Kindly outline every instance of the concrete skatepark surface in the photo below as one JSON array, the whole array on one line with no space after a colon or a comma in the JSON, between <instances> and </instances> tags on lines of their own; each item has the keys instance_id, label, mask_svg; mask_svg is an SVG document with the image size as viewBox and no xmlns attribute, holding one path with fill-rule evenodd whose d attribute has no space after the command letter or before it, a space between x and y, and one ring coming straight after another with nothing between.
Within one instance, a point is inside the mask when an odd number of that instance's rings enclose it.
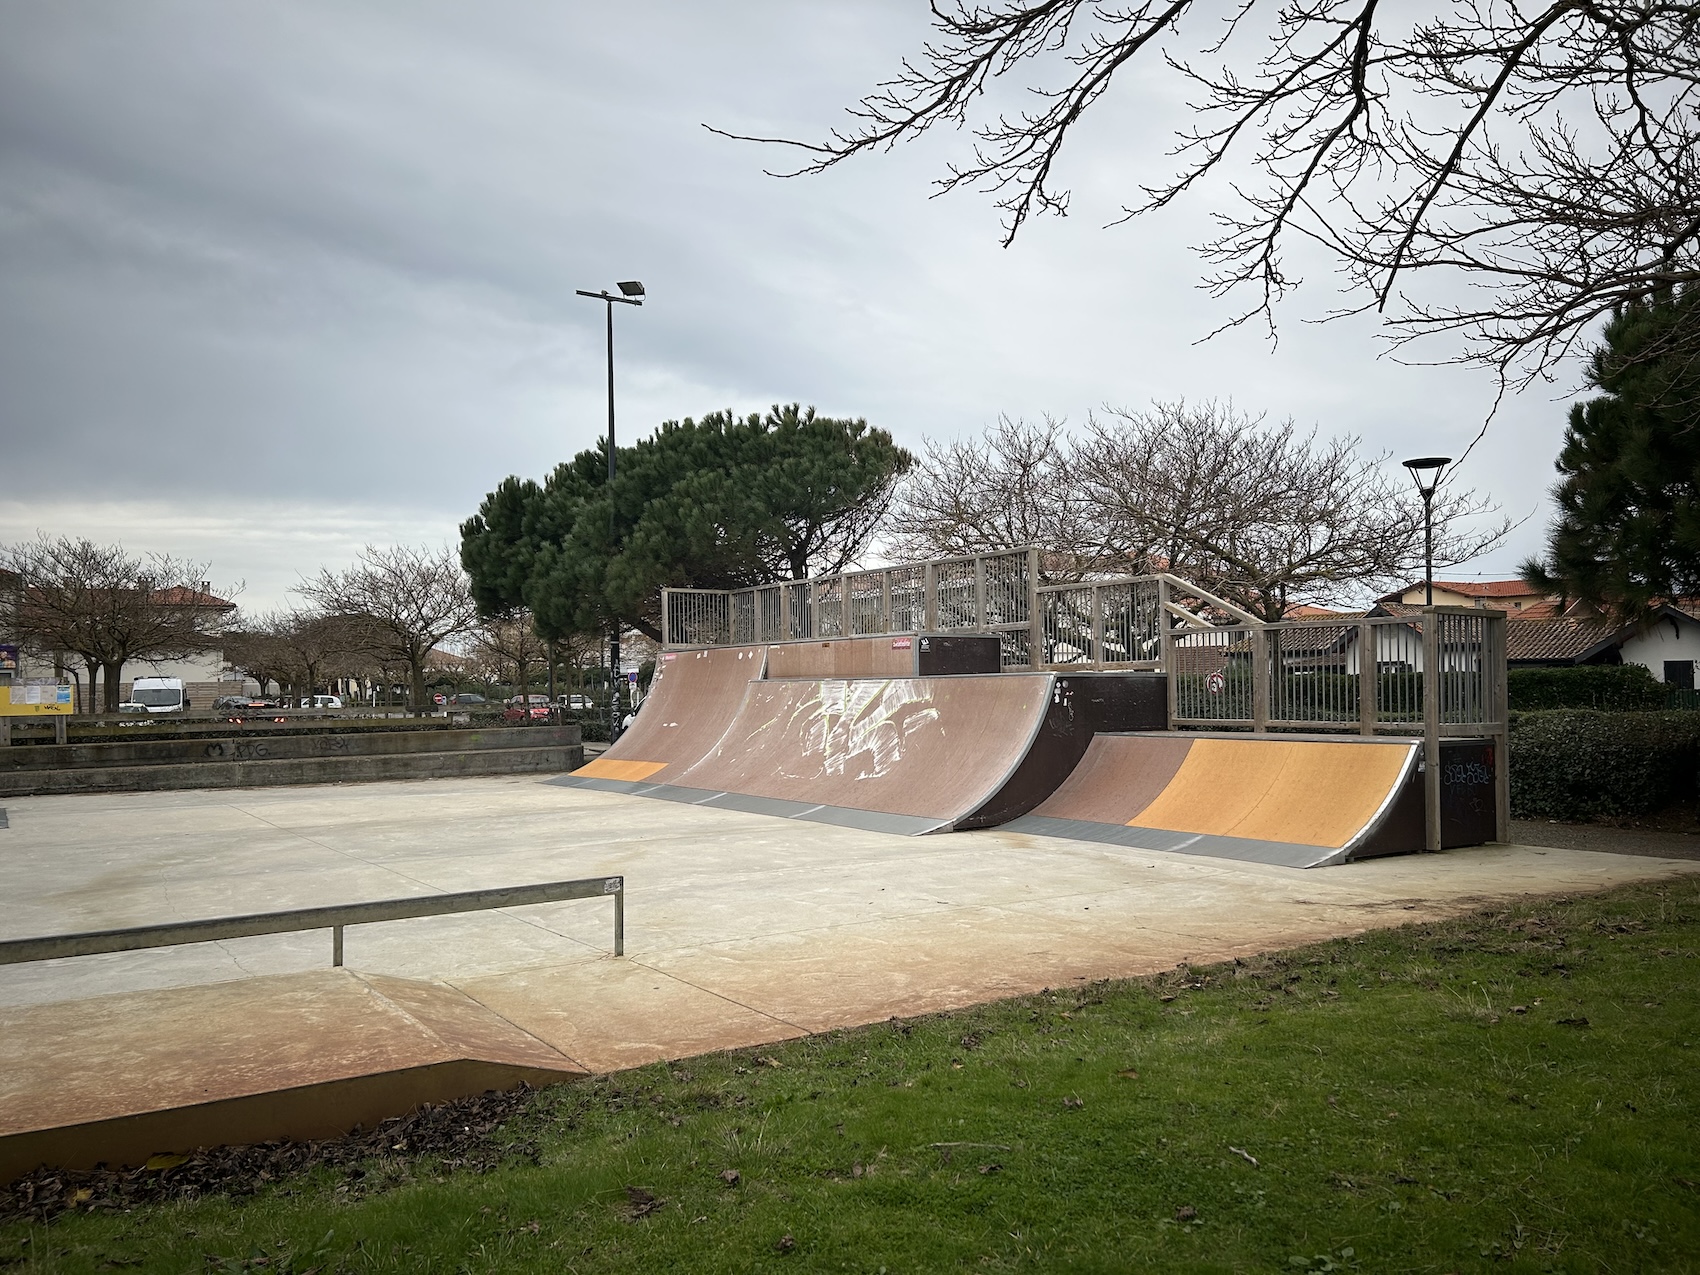
<instances>
[{"instance_id":1,"label":"concrete skatepark surface","mask_svg":"<svg viewBox=\"0 0 1700 1275\"><path fill-rule=\"evenodd\" d=\"M1132 976L1458 912L1500 899L1597 889L1700 871L1699 862L1501 845L1303 870L989 830L918 839L554 785L531 777L494 777L310 788L38 797L9 801L0 835L0 938L617 873L627 877L626 957L611 957L609 906L593 900L350 928L344 972L329 970L330 935L317 932L7 967L0 979L0 1137L161 1110L198 1085L208 1103L277 1082L242 1060L272 1056L288 1024L318 1084L348 1076L360 1050L375 1048L371 1014L397 1004L415 1027L388 1020L385 1067L480 1063L566 1072L606 1070L960 1006L1076 981Z\"/></svg>"}]
</instances>

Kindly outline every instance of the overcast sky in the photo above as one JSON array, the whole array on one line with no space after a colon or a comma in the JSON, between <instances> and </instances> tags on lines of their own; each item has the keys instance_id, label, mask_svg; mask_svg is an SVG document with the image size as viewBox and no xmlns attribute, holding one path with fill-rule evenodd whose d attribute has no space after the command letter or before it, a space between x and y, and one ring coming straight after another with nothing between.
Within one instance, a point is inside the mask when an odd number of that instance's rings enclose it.
<instances>
[{"instance_id":1,"label":"overcast sky","mask_svg":"<svg viewBox=\"0 0 1700 1275\"><path fill-rule=\"evenodd\" d=\"M669 419L797 401L888 428L904 443L977 432L1000 413L1082 419L1095 408L1213 397L1363 439L1373 452L1458 454L1481 425L1493 393L1485 374L1378 360L1373 321L1306 324L1337 301L1326 265L1284 311L1279 347L1249 330L1195 344L1230 313L1199 290L1193 253L1222 190L1128 226L1105 230L1185 110L1172 83L1132 77L1101 104L1064 156L1074 215L1037 221L1006 251L990 200L970 194L930 200L930 180L961 141L948 136L814 178L780 182L761 173L783 156L702 129L816 137L926 32L923 0L524 2L177 0L0 0L0 423L6 448L0 541L49 531L210 560L212 578L258 609L283 602L298 576L347 563L363 542L443 543L507 473L539 477L605 429L602 307L573 292L641 278L649 304L615 314L622 440ZM1530 521L1504 550L1454 575L1504 575L1539 544L1569 386L1541 386L1502 407L1466 478Z\"/></svg>"}]
</instances>

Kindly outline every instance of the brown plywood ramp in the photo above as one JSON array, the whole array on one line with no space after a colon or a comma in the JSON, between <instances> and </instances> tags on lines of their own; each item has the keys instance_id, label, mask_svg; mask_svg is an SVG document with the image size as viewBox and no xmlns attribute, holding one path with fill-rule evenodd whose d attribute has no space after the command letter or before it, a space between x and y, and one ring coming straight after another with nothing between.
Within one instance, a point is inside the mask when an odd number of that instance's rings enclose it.
<instances>
[{"instance_id":1,"label":"brown plywood ramp","mask_svg":"<svg viewBox=\"0 0 1700 1275\"><path fill-rule=\"evenodd\" d=\"M705 756L720 738L737 713L749 683L764 676L766 647L752 646L662 653L654 686L631 726L612 747L561 781L575 786L612 787L623 792L628 784L672 782L674 776Z\"/></svg>"},{"instance_id":2,"label":"brown plywood ramp","mask_svg":"<svg viewBox=\"0 0 1700 1275\"><path fill-rule=\"evenodd\" d=\"M446 984L328 971L252 978L223 984L115 995L0 1011L0 1185L45 1163L57 1168L139 1164L153 1154L281 1138L314 1139L335 1136L427 1103L499 1089L558 1082L585 1073L575 1061Z\"/></svg>"},{"instance_id":3,"label":"brown plywood ramp","mask_svg":"<svg viewBox=\"0 0 1700 1275\"><path fill-rule=\"evenodd\" d=\"M716 746L700 761L669 782L690 792L678 797L704 804L910 834L944 830L972 814L1002 789L1026 757L1050 708L1056 678L1050 674L1009 674L965 677L752 682L738 715Z\"/></svg>"},{"instance_id":4,"label":"brown plywood ramp","mask_svg":"<svg viewBox=\"0 0 1700 1275\"><path fill-rule=\"evenodd\" d=\"M1372 855L1422 848L1421 826L1409 827L1419 745L1413 740L1345 737L1334 739L1152 733L1097 736L1070 777L1030 814L1005 825L1009 831L1103 841L1134 847L1240 859L1297 867L1321 866Z\"/></svg>"}]
</instances>

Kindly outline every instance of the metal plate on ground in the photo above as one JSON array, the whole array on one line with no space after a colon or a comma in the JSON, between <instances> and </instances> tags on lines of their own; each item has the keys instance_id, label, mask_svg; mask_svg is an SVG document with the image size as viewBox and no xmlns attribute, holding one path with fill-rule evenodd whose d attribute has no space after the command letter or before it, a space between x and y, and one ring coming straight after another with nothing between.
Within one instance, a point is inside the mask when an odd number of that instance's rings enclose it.
<instances>
[{"instance_id":1,"label":"metal plate on ground","mask_svg":"<svg viewBox=\"0 0 1700 1275\"><path fill-rule=\"evenodd\" d=\"M1344 860L1350 851L1290 843L1266 841L1211 834L1199 834L1028 814L1002 826L999 831L1104 843L1145 850L1213 857L1295 868L1325 866Z\"/></svg>"}]
</instances>

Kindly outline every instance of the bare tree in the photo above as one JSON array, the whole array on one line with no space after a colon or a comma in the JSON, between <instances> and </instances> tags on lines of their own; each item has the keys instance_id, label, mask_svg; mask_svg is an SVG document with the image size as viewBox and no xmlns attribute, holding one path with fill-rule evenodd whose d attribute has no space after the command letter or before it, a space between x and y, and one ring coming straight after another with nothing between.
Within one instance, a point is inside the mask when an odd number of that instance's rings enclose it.
<instances>
[{"instance_id":1,"label":"bare tree","mask_svg":"<svg viewBox=\"0 0 1700 1275\"><path fill-rule=\"evenodd\" d=\"M448 638L469 633L477 619L467 580L453 551L447 548L428 550L401 546L382 548L367 545L352 568L337 573L323 568L319 575L298 585L296 591L349 627L351 644L385 670L405 667L410 672L412 703L416 710L425 703L425 661L434 647Z\"/></svg>"},{"instance_id":2,"label":"bare tree","mask_svg":"<svg viewBox=\"0 0 1700 1275\"><path fill-rule=\"evenodd\" d=\"M899 560L982 553L1039 544L1048 551L1041 557L1041 577L1048 583L1074 581L1107 565L1127 566L1107 548L1103 523L1083 499L1068 471L1070 444L1061 421L1047 417L1038 425L1004 416L978 438L926 442L923 452L898 490L888 519L884 549Z\"/></svg>"},{"instance_id":3,"label":"bare tree","mask_svg":"<svg viewBox=\"0 0 1700 1275\"><path fill-rule=\"evenodd\" d=\"M521 609L507 615L484 621L474 633L474 645L476 656L498 669L504 677L510 671L514 674L513 682L523 703L529 692L530 675L544 665L550 653L549 644L537 633L535 619L529 611Z\"/></svg>"},{"instance_id":4,"label":"bare tree","mask_svg":"<svg viewBox=\"0 0 1700 1275\"><path fill-rule=\"evenodd\" d=\"M1693 4L1642 0L1546 0L1531 7L1495 0L1392 6L1373 0L987 0L933 4L934 38L850 112L852 123L819 145L778 138L744 138L803 148L809 158L786 176L820 171L867 151L883 151L941 125L973 128L973 157L950 165L939 187L987 189L1003 212L1006 246L1034 212L1067 213L1070 196L1057 174L1064 142L1120 74L1171 74L1198 95L1169 172L1143 177L1122 221L1171 204L1242 155L1257 175L1249 183L1229 173L1239 210L1214 213L1220 233L1201 247L1213 293L1249 297L1228 326L1259 316L1272 323L1272 305L1299 282L1283 268L1282 247L1293 235L1321 244L1341 263L1354 299L1343 312L1381 311L1397 344L1433 332L1459 336L1459 359L1494 366L1504 384L1547 372L1598 319L1626 302L1700 278L1700 152L1695 146L1700 83L1700 13ZM1414 298L1407 289L1429 272L1459 275L1481 291L1465 305ZM1028 90L1032 108L1001 114L981 102L1005 76Z\"/></svg>"},{"instance_id":5,"label":"bare tree","mask_svg":"<svg viewBox=\"0 0 1700 1275\"><path fill-rule=\"evenodd\" d=\"M75 655L86 668L91 701L97 673L104 679L104 710L117 711L123 667L129 662L185 658L217 647L232 605L212 595L205 581L208 565L157 554L138 559L117 546L100 546L89 540L41 535L32 541L5 548L6 567L17 574L16 619L20 636L33 651L58 661Z\"/></svg>"},{"instance_id":6,"label":"bare tree","mask_svg":"<svg viewBox=\"0 0 1700 1275\"><path fill-rule=\"evenodd\" d=\"M1119 411L1093 421L1070 460L1082 501L1102 519L1109 539L1131 557L1168 561L1170 569L1271 621L1281 619L1291 602L1339 603L1408 576L1423 560L1423 515L1420 500L1402 473L1389 474L1386 456L1365 456L1356 437L1320 438L1288 421L1272 425L1220 403L1159 405L1146 412ZM1435 563L1451 566L1477 556L1501 541L1512 527L1504 519L1471 531L1470 522L1497 509L1474 493L1443 489L1435 504Z\"/></svg>"},{"instance_id":7,"label":"bare tree","mask_svg":"<svg viewBox=\"0 0 1700 1275\"><path fill-rule=\"evenodd\" d=\"M261 696L267 695L269 685L276 683L281 694L288 678L287 657L277 636L273 631L274 615L268 615L255 618L240 616L233 620L232 627L224 636L222 647L225 663L233 671L253 679L258 684Z\"/></svg>"}]
</instances>

